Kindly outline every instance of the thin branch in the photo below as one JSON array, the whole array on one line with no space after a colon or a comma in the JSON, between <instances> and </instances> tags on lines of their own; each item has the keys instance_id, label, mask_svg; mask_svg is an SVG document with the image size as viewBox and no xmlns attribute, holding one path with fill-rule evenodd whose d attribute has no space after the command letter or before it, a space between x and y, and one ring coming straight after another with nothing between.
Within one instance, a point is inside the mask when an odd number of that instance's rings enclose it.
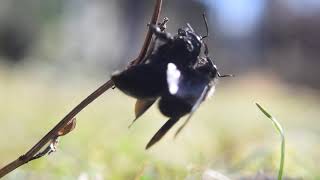
<instances>
[{"instance_id":1,"label":"thin branch","mask_svg":"<svg viewBox=\"0 0 320 180\"><path fill-rule=\"evenodd\" d=\"M110 80L101 86L86 98L79 104L70 112L51 130L38 142L26 153L4 167L0 169L0 179L6 175L17 168L27 163L32 160L40 151L47 144L55 138L60 130L65 127L72 119L88 105L100 96L109 89L114 86L114 83ZM149 28L144 42L144 43L140 52L137 58L130 63L129 67L141 63L147 52L149 46L152 39L152 33ZM162 4L162 0L156 0L153 15L150 24L157 24L158 19L160 14Z\"/></svg>"},{"instance_id":2,"label":"thin branch","mask_svg":"<svg viewBox=\"0 0 320 180\"><path fill-rule=\"evenodd\" d=\"M143 45L139 55L132 63L132 65L136 65L142 63L143 60L146 55L147 52L152 39L152 32L149 27L148 30L148 31ZM160 15L162 4L162 0L156 0L156 2L153 13L153 14L150 25L151 24L155 24L156 25L158 21Z\"/></svg>"}]
</instances>

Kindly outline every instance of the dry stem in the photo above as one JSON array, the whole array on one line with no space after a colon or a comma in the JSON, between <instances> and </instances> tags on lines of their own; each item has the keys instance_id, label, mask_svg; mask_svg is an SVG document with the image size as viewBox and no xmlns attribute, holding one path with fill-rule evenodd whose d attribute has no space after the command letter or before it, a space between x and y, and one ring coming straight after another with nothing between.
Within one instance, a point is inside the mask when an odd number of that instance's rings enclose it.
<instances>
[{"instance_id":1,"label":"dry stem","mask_svg":"<svg viewBox=\"0 0 320 180\"><path fill-rule=\"evenodd\" d=\"M28 151L17 159L0 169L0 179L6 175L22 165L27 163L35 159L32 159L53 139L54 139L59 131L63 128L80 112L88 105L113 86L115 84L110 80L101 86L86 98L71 111L52 129L38 142ZM144 42L144 43L140 52L137 58L131 62L129 66L136 65L142 63L144 58L145 57L152 39L152 33L149 28ZM155 5L153 15L150 24L157 24L158 19L160 14L162 4L162 0L157 0Z\"/></svg>"}]
</instances>

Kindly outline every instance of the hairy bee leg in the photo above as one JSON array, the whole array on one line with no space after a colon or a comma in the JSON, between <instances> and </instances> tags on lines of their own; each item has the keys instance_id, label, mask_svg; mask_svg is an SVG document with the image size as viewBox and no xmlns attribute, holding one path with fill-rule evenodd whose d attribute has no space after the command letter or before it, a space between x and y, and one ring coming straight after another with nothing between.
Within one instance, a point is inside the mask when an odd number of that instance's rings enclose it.
<instances>
[{"instance_id":1,"label":"hairy bee leg","mask_svg":"<svg viewBox=\"0 0 320 180\"><path fill-rule=\"evenodd\" d=\"M164 32L163 32L159 26L153 25L148 24L149 27L155 36L160 39L166 41L170 42L173 41L173 37L170 33Z\"/></svg>"},{"instance_id":2,"label":"hairy bee leg","mask_svg":"<svg viewBox=\"0 0 320 180\"><path fill-rule=\"evenodd\" d=\"M155 40L157 39L153 38L152 41L152 42L149 47L147 52L144 58L142 59L141 64L143 64L151 57L153 50L154 52L155 46Z\"/></svg>"},{"instance_id":3,"label":"hairy bee leg","mask_svg":"<svg viewBox=\"0 0 320 180\"><path fill-rule=\"evenodd\" d=\"M180 118L181 117L177 117L173 118L175 117L171 118L157 131L157 132L151 139L146 146L146 149L148 149L160 140L173 126Z\"/></svg>"},{"instance_id":4,"label":"hairy bee leg","mask_svg":"<svg viewBox=\"0 0 320 180\"><path fill-rule=\"evenodd\" d=\"M146 55L141 62L143 63L147 61L146 60L150 58L151 55L155 48L155 44L156 44L155 42L157 38L153 38L152 41L152 43L150 43L150 47L149 47L147 52ZM166 16L161 23L158 23L158 25L160 29L160 31L164 33L165 29L166 29L166 25L169 20Z\"/></svg>"},{"instance_id":5,"label":"hairy bee leg","mask_svg":"<svg viewBox=\"0 0 320 180\"><path fill-rule=\"evenodd\" d=\"M167 22L169 21L169 18L167 17L165 17L161 23L158 23L158 25L160 28L160 29L162 32L165 31Z\"/></svg>"}]
</instances>

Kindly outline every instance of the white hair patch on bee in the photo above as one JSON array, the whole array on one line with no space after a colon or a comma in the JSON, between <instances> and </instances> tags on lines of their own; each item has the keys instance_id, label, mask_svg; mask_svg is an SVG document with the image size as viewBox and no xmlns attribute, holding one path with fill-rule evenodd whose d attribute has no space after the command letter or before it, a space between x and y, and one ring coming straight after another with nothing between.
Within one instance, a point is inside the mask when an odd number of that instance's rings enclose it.
<instances>
[{"instance_id":1,"label":"white hair patch on bee","mask_svg":"<svg viewBox=\"0 0 320 180\"><path fill-rule=\"evenodd\" d=\"M174 95L175 94L178 92L179 86L178 87L179 83L179 79L181 75L181 72L177 69L176 65L172 63L168 63L167 68L166 74L167 76L167 82L170 94Z\"/></svg>"}]
</instances>

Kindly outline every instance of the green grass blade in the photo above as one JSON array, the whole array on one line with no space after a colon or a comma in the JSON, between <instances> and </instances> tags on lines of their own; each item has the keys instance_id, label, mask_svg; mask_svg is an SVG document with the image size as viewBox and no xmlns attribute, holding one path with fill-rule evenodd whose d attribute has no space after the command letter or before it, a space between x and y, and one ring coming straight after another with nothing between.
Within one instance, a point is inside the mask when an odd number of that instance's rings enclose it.
<instances>
[{"instance_id":1,"label":"green grass blade","mask_svg":"<svg viewBox=\"0 0 320 180\"><path fill-rule=\"evenodd\" d=\"M285 140L284 131L280 123L270 114L260 105L257 103L256 102L257 107L261 110L261 112L271 120L274 126L280 135L281 137L281 154L280 165L278 175L278 180L282 180L284 167L285 155Z\"/></svg>"}]
</instances>

